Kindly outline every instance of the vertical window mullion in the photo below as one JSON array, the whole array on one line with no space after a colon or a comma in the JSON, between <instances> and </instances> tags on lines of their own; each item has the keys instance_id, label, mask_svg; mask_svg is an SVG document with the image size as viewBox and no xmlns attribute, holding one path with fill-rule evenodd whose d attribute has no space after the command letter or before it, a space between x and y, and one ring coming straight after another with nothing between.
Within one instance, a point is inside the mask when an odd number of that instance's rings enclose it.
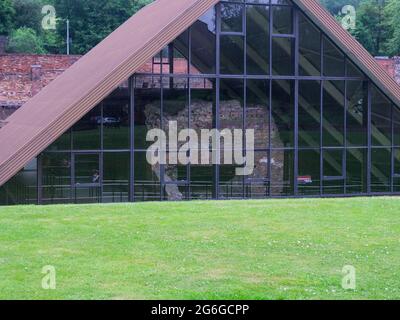
<instances>
[{"instance_id":1,"label":"vertical window mullion","mask_svg":"<svg viewBox=\"0 0 400 320\"><path fill-rule=\"evenodd\" d=\"M100 184L100 203L104 202L103 201L104 181L103 159L104 157L104 102L101 103L101 107L100 114L101 118L100 137L100 149L99 158Z\"/></svg>"},{"instance_id":2,"label":"vertical window mullion","mask_svg":"<svg viewBox=\"0 0 400 320\"><path fill-rule=\"evenodd\" d=\"M43 199L42 193L43 195L42 188L42 154L40 154L37 158L37 176L36 174L37 180L37 185L36 183L37 189L37 193L36 191L37 199L37 203L38 205L42 204L42 197Z\"/></svg>"},{"instance_id":3,"label":"vertical window mullion","mask_svg":"<svg viewBox=\"0 0 400 320\"><path fill-rule=\"evenodd\" d=\"M368 146L367 155L367 193L370 194L371 192L371 174L372 172L371 167L372 169L371 162L372 161L371 154L372 150L371 149L372 134L371 125L371 121L372 117L371 113L372 109L372 102L371 100L372 96L371 92L372 86L370 81L368 81L368 116L367 130L368 138L367 136L368 143L367 141Z\"/></svg>"},{"instance_id":4,"label":"vertical window mullion","mask_svg":"<svg viewBox=\"0 0 400 320\"><path fill-rule=\"evenodd\" d=\"M344 188L343 190L345 195L347 192L347 150L348 146L347 131L347 120L348 100L348 80L345 80L344 97L345 98L344 103L344 139L343 162L343 166ZM346 68L345 74L347 75L347 67L344 68ZM347 62L346 65L347 66Z\"/></svg>"},{"instance_id":5,"label":"vertical window mullion","mask_svg":"<svg viewBox=\"0 0 400 320\"><path fill-rule=\"evenodd\" d=\"M164 86L163 79L164 81L163 73L163 69L161 69L160 84L160 129L164 129L164 113L163 109L164 103L163 96L164 98ZM160 201L163 201L164 197L164 186L165 188L164 179L164 171L165 169L164 164L160 164L159 168L160 180ZM161 52L161 57L163 60L163 55ZM161 151L165 153L166 153L166 150Z\"/></svg>"},{"instance_id":6,"label":"vertical window mullion","mask_svg":"<svg viewBox=\"0 0 400 320\"><path fill-rule=\"evenodd\" d=\"M324 82L322 79L320 82L320 143L319 147L320 149L320 178L321 182L320 187L320 193L323 194L323 172L324 168L323 163L323 113L324 107L323 109L324 87Z\"/></svg>"},{"instance_id":7,"label":"vertical window mullion","mask_svg":"<svg viewBox=\"0 0 400 320\"><path fill-rule=\"evenodd\" d=\"M246 120L247 110L247 5L243 3L243 15L242 19L243 25L244 49L243 62L244 66L243 68L244 72L243 91L243 96L242 125L243 130L242 143L242 154L247 157L246 140L245 134L246 126L247 118ZM245 180L245 176L242 176L242 198L245 198L245 186L244 182Z\"/></svg>"},{"instance_id":8,"label":"vertical window mullion","mask_svg":"<svg viewBox=\"0 0 400 320\"><path fill-rule=\"evenodd\" d=\"M216 22L216 42L217 40L216 47L216 70L215 93L215 104L213 108L214 115L213 124L214 129L219 129L219 119L220 87L220 56L221 58L220 51L221 23L221 5L217 3L217 8L216 13L217 17ZM214 163L213 168L213 198L219 199L219 165Z\"/></svg>"},{"instance_id":9,"label":"vertical window mullion","mask_svg":"<svg viewBox=\"0 0 400 320\"><path fill-rule=\"evenodd\" d=\"M134 140L135 136L134 131L135 133L135 103L134 99L135 95L134 83L135 77L131 76L129 79L129 86L130 108L130 163L129 196L129 201L134 203L135 199L134 192L135 192L134 163L135 145Z\"/></svg>"},{"instance_id":10,"label":"vertical window mullion","mask_svg":"<svg viewBox=\"0 0 400 320\"><path fill-rule=\"evenodd\" d=\"M297 11L295 11L292 16L294 21L293 25L295 38L294 58L295 72L295 76L296 78L294 91L295 89L294 110L294 146L295 150L294 161L294 195L298 196L298 184L299 162L299 144L298 140L299 129L299 125L298 121L299 117L298 111L299 101L299 87L298 70L299 72L298 63L298 51L299 47L298 30L298 18Z\"/></svg>"},{"instance_id":11,"label":"vertical window mullion","mask_svg":"<svg viewBox=\"0 0 400 320\"><path fill-rule=\"evenodd\" d=\"M393 194L394 190L394 170L395 160L394 139L394 106L392 103L391 108L391 191Z\"/></svg>"}]
</instances>

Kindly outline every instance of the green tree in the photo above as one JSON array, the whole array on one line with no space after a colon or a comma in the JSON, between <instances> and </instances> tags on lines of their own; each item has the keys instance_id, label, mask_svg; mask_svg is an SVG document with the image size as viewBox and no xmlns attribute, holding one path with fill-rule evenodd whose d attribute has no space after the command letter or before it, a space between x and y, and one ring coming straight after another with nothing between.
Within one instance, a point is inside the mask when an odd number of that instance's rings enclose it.
<instances>
[{"instance_id":1,"label":"green tree","mask_svg":"<svg viewBox=\"0 0 400 320\"><path fill-rule=\"evenodd\" d=\"M15 12L14 23L14 27L17 29L23 27L34 29L37 33L41 33L41 23L42 17L41 10L43 5L41 0L13 0L13 5Z\"/></svg>"},{"instance_id":2,"label":"green tree","mask_svg":"<svg viewBox=\"0 0 400 320\"><path fill-rule=\"evenodd\" d=\"M7 48L7 52L14 53L23 53L42 54L46 54L42 40L33 29L24 27L12 31L10 38Z\"/></svg>"},{"instance_id":3,"label":"green tree","mask_svg":"<svg viewBox=\"0 0 400 320\"><path fill-rule=\"evenodd\" d=\"M59 18L57 30L61 38L65 39L66 33L66 20L70 19L70 33L72 41L71 53L76 54L84 54L91 49L101 41L142 7L152 1L150 0L87 0L83 1L77 0L54 0L54 2L58 18ZM65 53L65 48L61 50Z\"/></svg>"},{"instance_id":4,"label":"green tree","mask_svg":"<svg viewBox=\"0 0 400 320\"><path fill-rule=\"evenodd\" d=\"M0 3L0 35L7 35L9 34L11 29L12 29L15 13L11 0L1 0Z\"/></svg>"},{"instance_id":5,"label":"green tree","mask_svg":"<svg viewBox=\"0 0 400 320\"><path fill-rule=\"evenodd\" d=\"M346 5L352 5L356 8L357 8L360 2L360 0L320 0L320 1L327 9L333 15L338 15L341 13L341 9Z\"/></svg>"},{"instance_id":6,"label":"green tree","mask_svg":"<svg viewBox=\"0 0 400 320\"><path fill-rule=\"evenodd\" d=\"M386 50L389 55L400 55L400 0L389 0L385 8L385 14L388 30L389 35L386 44Z\"/></svg>"},{"instance_id":7,"label":"green tree","mask_svg":"<svg viewBox=\"0 0 400 320\"><path fill-rule=\"evenodd\" d=\"M384 11L385 5L385 0L362 0L357 10L356 29L353 33L358 41L362 43L365 48L373 55L384 55L386 43L388 36L388 28Z\"/></svg>"}]
</instances>

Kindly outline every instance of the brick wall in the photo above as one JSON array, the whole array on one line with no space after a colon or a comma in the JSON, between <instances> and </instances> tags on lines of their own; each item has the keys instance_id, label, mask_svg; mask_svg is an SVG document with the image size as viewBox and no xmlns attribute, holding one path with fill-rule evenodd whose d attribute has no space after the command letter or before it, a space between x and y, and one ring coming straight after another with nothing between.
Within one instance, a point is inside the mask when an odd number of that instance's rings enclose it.
<instances>
[{"instance_id":1,"label":"brick wall","mask_svg":"<svg viewBox=\"0 0 400 320\"><path fill-rule=\"evenodd\" d=\"M392 58L386 57L376 57L376 61L385 69L388 74L396 80L396 82L400 84L400 56L396 56Z\"/></svg>"},{"instance_id":2,"label":"brick wall","mask_svg":"<svg viewBox=\"0 0 400 320\"><path fill-rule=\"evenodd\" d=\"M3 120L57 77L61 74L80 58L80 56L54 55L47 55L3 54L0 57L0 121Z\"/></svg>"}]
</instances>

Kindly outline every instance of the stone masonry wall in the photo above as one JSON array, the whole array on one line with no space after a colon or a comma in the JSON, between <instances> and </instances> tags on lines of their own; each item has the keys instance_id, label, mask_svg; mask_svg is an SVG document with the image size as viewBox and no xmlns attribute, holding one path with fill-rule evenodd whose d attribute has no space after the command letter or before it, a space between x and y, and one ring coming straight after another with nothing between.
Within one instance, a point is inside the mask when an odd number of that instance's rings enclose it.
<instances>
[{"instance_id":1,"label":"stone masonry wall","mask_svg":"<svg viewBox=\"0 0 400 320\"><path fill-rule=\"evenodd\" d=\"M269 124L265 116L265 108L257 105L249 105L248 108L247 120L248 128L255 128L255 141L268 141L269 129ZM211 129L213 121L212 105L208 102L200 101L193 101L191 108L191 119L195 119L192 123L192 127L197 133L200 138L200 129ZM237 124L241 124L243 109L240 103L236 99L231 101L223 101L220 103L221 121L221 129L231 129L238 128ZM252 175L246 177L246 179L258 179L267 178L269 166L267 153L257 152L255 155L255 167ZM272 169L270 178L277 185L283 185L284 175L283 154L281 153L271 160ZM158 105L149 104L145 107L146 123L147 129L160 128L160 111ZM178 131L187 128L188 108L183 108L185 109L175 114L164 113L164 123L171 121L178 121ZM278 129L272 119L271 138L275 146L283 148L283 144L279 136ZM177 177L177 170L176 166L167 165L165 170L166 172L164 177L165 181L176 181ZM177 187L169 185L166 191L169 200L179 200L183 196L179 191ZM232 179L233 185L241 180L241 177L237 176ZM275 187L274 193L282 192L282 187ZM153 170L156 174L160 169L156 165ZM238 193L241 193L241 184L237 184ZM221 163L224 163L223 151L221 153ZM221 142L221 151L225 143ZM253 191L257 192L257 187L253 187ZM179 147L185 143L180 143ZM209 158L212 159L211 152ZM263 191L259 190L260 194ZM264 188L260 186L259 189Z\"/></svg>"}]
</instances>

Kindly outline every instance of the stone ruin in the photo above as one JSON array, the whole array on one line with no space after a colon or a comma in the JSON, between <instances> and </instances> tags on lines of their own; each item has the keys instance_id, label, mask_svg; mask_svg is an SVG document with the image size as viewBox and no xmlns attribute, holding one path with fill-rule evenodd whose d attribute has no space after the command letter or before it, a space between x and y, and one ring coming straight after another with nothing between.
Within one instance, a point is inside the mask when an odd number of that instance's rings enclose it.
<instances>
[{"instance_id":1,"label":"stone ruin","mask_svg":"<svg viewBox=\"0 0 400 320\"><path fill-rule=\"evenodd\" d=\"M269 124L265 116L265 107L257 105L247 105L247 109L246 118L247 128L255 130L255 136L256 148L260 146L259 142L268 141L269 129ZM191 104L191 129L194 129L200 137L200 129L213 129L213 106L211 102L199 100L194 100ZM220 125L221 129L231 129L242 127L243 115L243 109L239 101L235 100L220 102ZM274 194L281 193L283 188L284 174L284 153L277 153L271 160L271 170L270 179L274 182L274 186L271 186L271 190ZM268 178L269 163L267 152L255 152L255 167L252 175L245 177L246 181L261 181ZM148 103L145 107L144 113L146 118L146 123L147 131L156 128L161 128L159 104ZM163 122L166 124L170 121L177 121L178 125L178 132L183 129L187 129L188 109L186 107L174 114L169 113L164 110ZM165 191L168 200L180 200L184 197L176 184L166 184ZM285 147L279 136L279 131L273 119L271 119L271 141L276 148ZM165 165L164 181L167 182L177 181L178 175L177 166L171 165ZM234 176L228 184L236 185L239 193L242 187L239 183L243 178L239 176ZM252 185L252 190L256 193L265 194L265 185L257 184ZM159 180L160 176L159 164L151 168ZM223 163L223 152L221 152L221 163ZM185 143L181 142L178 146L178 149ZM221 151L223 147L223 142L221 142Z\"/></svg>"}]
</instances>

